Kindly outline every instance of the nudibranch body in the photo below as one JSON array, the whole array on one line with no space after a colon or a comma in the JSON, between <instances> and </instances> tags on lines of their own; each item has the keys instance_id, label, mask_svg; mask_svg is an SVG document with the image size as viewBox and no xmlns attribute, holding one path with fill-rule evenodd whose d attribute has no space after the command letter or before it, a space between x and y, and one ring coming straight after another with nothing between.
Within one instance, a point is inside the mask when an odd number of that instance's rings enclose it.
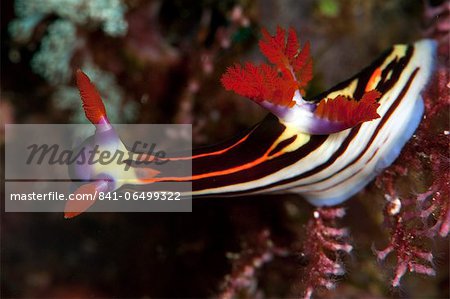
<instances>
[{"instance_id":1,"label":"nudibranch body","mask_svg":"<svg viewBox=\"0 0 450 299\"><path fill-rule=\"evenodd\" d=\"M309 44L301 50L293 29L289 31L286 42L284 30L278 28L276 36L271 36L264 31L264 38L260 43L261 51L276 66L247 64L243 67L236 65L228 69L222 80L225 88L250 98L271 112L264 120L238 137L217 145L195 149L190 157L174 156L167 158L170 162L179 164L179 173L162 173L154 163L149 168L130 160L132 172L125 174L109 169L91 169L89 179L98 181L83 186L81 191L94 190L112 191L124 186L128 188L139 188L169 181L192 181L192 192L188 193L194 197L235 196L268 193L292 192L300 194L315 206L329 206L341 203L362 189L382 170L392 164L419 124L423 114L424 107L421 94L432 73L435 44L430 40L423 40L410 45L395 45L358 74L314 98L306 100L302 95L304 88L312 76L312 62L309 56ZM87 117L94 124L113 131L100 98L86 76L78 71L78 83ZM192 174L183 172L185 163L192 163ZM112 144L125 148L117 135ZM115 183L105 185L105 174ZM131 153L137 159L144 160L148 157ZM80 213L65 213L69 217Z\"/></svg>"}]
</instances>

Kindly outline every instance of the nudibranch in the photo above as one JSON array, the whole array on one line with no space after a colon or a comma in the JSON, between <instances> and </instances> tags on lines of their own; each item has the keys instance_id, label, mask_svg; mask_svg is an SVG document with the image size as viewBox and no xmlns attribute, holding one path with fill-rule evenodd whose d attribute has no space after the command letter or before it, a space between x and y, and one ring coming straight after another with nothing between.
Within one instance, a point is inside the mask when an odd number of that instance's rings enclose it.
<instances>
[{"instance_id":1,"label":"nudibranch","mask_svg":"<svg viewBox=\"0 0 450 299\"><path fill-rule=\"evenodd\" d=\"M173 156L166 158L170 163L179 163L179 173L163 173L154 163L149 168L138 161L152 158L136 153L129 153L137 159L128 161L131 167L128 173L112 166L78 166L77 173L82 173L82 178L88 182L75 191L81 193L107 192L122 188L140 188L161 182L192 182L192 190L188 193L194 197L235 196L269 193L293 192L299 194L315 206L332 206L345 201L364 187L395 160L420 123L425 108L420 94L431 77L436 44L430 40L422 40L410 45L395 45L386 51L370 65L351 78L310 99L304 99L304 90L312 77L312 61L308 42L301 48L295 30L278 28L274 36L263 30L259 47L270 63L257 66L251 63L241 66L237 64L227 69L221 80L224 87L253 100L270 112L262 121L237 137L216 145L194 149L191 156ZM86 116L97 128L97 142L108 149L127 149L109 122L102 100L87 76L79 70L77 74L77 82ZM74 207L70 201L66 207L66 217L70 218L85 210L90 206ZM192 163L192 173L183 173L184 163Z\"/></svg>"}]
</instances>

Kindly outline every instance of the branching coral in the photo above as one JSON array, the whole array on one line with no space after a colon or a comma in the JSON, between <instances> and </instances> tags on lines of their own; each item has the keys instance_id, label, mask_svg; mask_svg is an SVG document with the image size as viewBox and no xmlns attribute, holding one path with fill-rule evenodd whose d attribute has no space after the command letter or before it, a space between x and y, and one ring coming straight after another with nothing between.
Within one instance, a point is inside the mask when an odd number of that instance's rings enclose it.
<instances>
[{"instance_id":1,"label":"branching coral","mask_svg":"<svg viewBox=\"0 0 450 299\"><path fill-rule=\"evenodd\" d=\"M423 194L419 194L417 198L409 198L400 200L394 193L385 195L388 201L385 208L385 220L387 225L390 229L390 240L388 246L382 250L374 250L379 261L384 261L389 254L394 254L396 258L395 274L391 282L392 286L396 287L400 286L400 279L408 272L414 272L427 275L434 276L436 271L433 268L433 255L430 249L426 247L427 239L429 236L430 231L426 223L428 217L436 207L431 205L426 209L422 208L424 201L434 192L430 191ZM383 176L386 185L391 185L393 177L389 174ZM391 191L396 189L388 187Z\"/></svg>"},{"instance_id":2,"label":"branching coral","mask_svg":"<svg viewBox=\"0 0 450 299\"><path fill-rule=\"evenodd\" d=\"M306 237L303 247L302 256L309 262L303 271L304 298L311 298L313 293L320 288L333 289L335 286L334 278L345 274L345 269L340 257L340 252L349 253L354 249L348 240L348 230L344 228L339 228L336 222L346 214L344 208L318 208L313 212L313 216L309 221L305 229Z\"/></svg>"},{"instance_id":3,"label":"branching coral","mask_svg":"<svg viewBox=\"0 0 450 299\"><path fill-rule=\"evenodd\" d=\"M318 208L313 211L312 215L305 228L301 233L305 235L300 256L307 263L302 272L303 298L309 298L321 288L330 289L335 288L335 278L346 274L342 260L343 254L349 254L353 248L349 241L348 229L339 227L338 222L345 214L344 208L338 207L330 207L328 208ZM257 272L263 265L272 261L274 257L284 257L292 255L294 250L290 248L281 248L273 243L268 230L263 230L256 235L247 239L240 253L227 255L232 262L232 272L226 276L222 286L222 291L218 297L223 298L235 298L241 296L245 298L253 298L263 295L257 285Z\"/></svg>"},{"instance_id":4,"label":"branching coral","mask_svg":"<svg viewBox=\"0 0 450 299\"><path fill-rule=\"evenodd\" d=\"M246 297L253 298L258 294L257 285L256 272L265 264L271 261L276 256L285 256L287 251L274 245L274 244L270 237L270 232L267 230L262 230L253 241L249 240L253 244L244 243L244 248L240 253L228 254L228 258L233 261L231 274L226 276L222 286L222 292L218 297L222 299L229 299L234 298L240 294Z\"/></svg>"},{"instance_id":5,"label":"branching coral","mask_svg":"<svg viewBox=\"0 0 450 299\"><path fill-rule=\"evenodd\" d=\"M425 246L429 240L438 236L445 237L449 234L450 220L450 184L449 157L443 153L448 152L449 135L442 131L437 135L431 134L433 122L440 112L448 110L450 102L445 71L441 68L436 75L436 79L425 96L427 110L423 121L412 142L403 152L397 165L409 165L408 169L396 165L377 180L386 193L387 202L385 214L387 225L390 229L390 238L389 245L383 250L377 252L378 259L384 260L389 253L395 254L397 259L395 270L395 275L392 281L394 287L399 286L401 277L407 272L415 272L430 275L436 275L433 266L433 255L431 250ZM429 173L432 177L432 182L426 191L411 197L400 197L396 183L399 177L408 172Z\"/></svg>"}]
</instances>

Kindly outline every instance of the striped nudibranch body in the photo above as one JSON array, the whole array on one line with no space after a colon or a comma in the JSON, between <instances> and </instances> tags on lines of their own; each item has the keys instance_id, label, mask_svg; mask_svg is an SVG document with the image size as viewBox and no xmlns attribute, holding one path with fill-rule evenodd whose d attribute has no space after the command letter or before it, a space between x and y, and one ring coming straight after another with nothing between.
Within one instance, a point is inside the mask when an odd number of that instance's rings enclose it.
<instances>
[{"instance_id":1,"label":"striped nudibranch body","mask_svg":"<svg viewBox=\"0 0 450 299\"><path fill-rule=\"evenodd\" d=\"M360 73L310 100L316 102L324 98L332 98L337 95L347 95L359 100L365 91L375 89L382 93L378 110L380 118L372 121L365 122L350 129L328 135L311 135L297 131L295 120L286 123L270 113L265 119L242 136L219 145L193 150L192 157L173 157L172 163L180 163L177 169L184 170L183 163L192 163L192 176L181 173L149 180L148 183L164 181L192 181L192 195L200 197L246 195L273 192L293 192L301 195L314 205L318 206L339 204L358 192L365 186L383 169L392 164L405 144L411 137L421 120L424 108L421 92L431 77L435 44L429 40L423 40L411 45L395 45Z\"/></svg>"},{"instance_id":2,"label":"striped nudibranch body","mask_svg":"<svg viewBox=\"0 0 450 299\"><path fill-rule=\"evenodd\" d=\"M264 107L275 109L264 120L240 136L217 145L196 149L188 156L173 156L166 158L172 163L170 172L158 164L139 163L148 158L138 153L129 152L131 158L127 162L131 168L127 171L118 165L77 165L72 171L75 179L92 182L80 186L76 192L85 193L109 192L121 188L138 190L157 191L161 182L192 182L192 190L184 192L185 196L203 197L234 196L270 193L293 192L301 195L315 206L327 206L339 204L358 192L386 167L393 163L418 126L423 114L424 106L421 93L431 77L435 50L435 41L423 40L411 45L395 45L361 72L327 91L309 100L302 99L299 93L294 94L295 106L283 107L262 102ZM78 70L77 81L87 118L97 127L95 138L101 145L101 149L128 151L109 122L100 96L85 74ZM309 109L319 110L320 104L342 96L355 99L354 105L362 105L367 94L373 94L374 89L378 100L372 99L379 117L337 130L342 124L321 119ZM79 207L70 206L70 201L66 208L66 218L74 217L88 208L90 204Z\"/></svg>"}]
</instances>

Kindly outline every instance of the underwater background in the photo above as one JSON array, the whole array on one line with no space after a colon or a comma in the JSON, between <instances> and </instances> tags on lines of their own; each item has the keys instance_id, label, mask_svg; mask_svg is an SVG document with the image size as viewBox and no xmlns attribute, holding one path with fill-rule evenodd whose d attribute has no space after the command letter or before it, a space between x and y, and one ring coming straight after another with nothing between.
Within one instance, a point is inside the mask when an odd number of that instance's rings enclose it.
<instances>
[{"instance_id":1,"label":"underwater background","mask_svg":"<svg viewBox=\"0 0 450 299\"><path fill-rule=\"evenodd\" d=\"M2 123L86 123L73 73L79 67L88 74L102 95L112 123L193 123L193 144L200 146L226 139L260 121L267 113L255 103L224 90L219 79L228 66L241 61L262 62L257 44L262 26L274 32L276 26L296 28L302 43L310 40L314 65L314 76L306 97L314 95L353 75L393 44L410 42L439 33L430 32L430 24L448 24L450 5L447 1L375 0L243 0L239 1L123 0L1 0L1 52L0 115ZM1 217L1 298L215 298L220 296L227 274L233 273L233 261L255 252L269 243L291 251L275 256L252 274L252 287L238 294L236 298L277 298L298 296L302 291L302 270L310 261L300 254L307 222L314 209L297 195L272 195L254 197L193 200L193 213L86 213L69 221L55 213L5 213L3 207ZM435 277L406 273L400 288L392 288L389 283L395 263L392 257L382 263L378 263L372 248L382 249L388 244L389 230L383 216L384 194L374 183L344 204L347 214L341 224L350 230L353 253L342 257L347 273L338 279L335 290L318 290L315 298L449 298L449 237L429 240L422 246L433 249ZM411 172L399 183L405 195L422 191L432 179L430 172ZM429 129L429 135L448 130L448 95L447 104ZM5 140L2 125L0 139L3 153ZM448 143L439 154L448 157ZM448 55L448 48L439 49L440 55ZM442 12L433 14L435 8L443 8Z\"/></svg>"}]
</instances>

